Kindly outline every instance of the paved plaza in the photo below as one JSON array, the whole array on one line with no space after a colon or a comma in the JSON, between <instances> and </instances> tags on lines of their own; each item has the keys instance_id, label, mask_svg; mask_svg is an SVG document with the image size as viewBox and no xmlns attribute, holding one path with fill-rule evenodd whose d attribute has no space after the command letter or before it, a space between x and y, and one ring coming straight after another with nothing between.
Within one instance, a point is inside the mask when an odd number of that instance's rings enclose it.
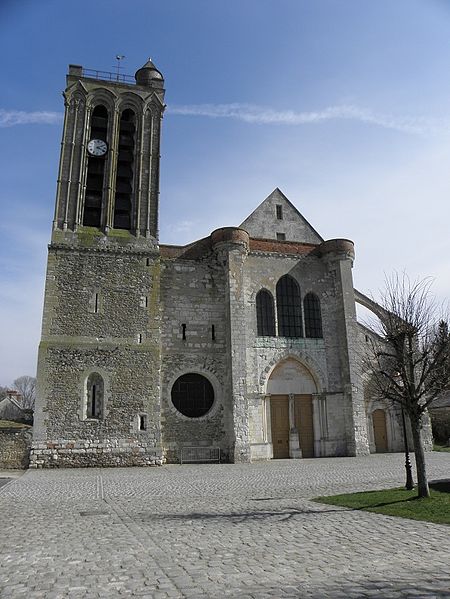
<instances>
[{"instance_id":1,"label":"paved plaza","mask_svg":"<svg viewBox=\"0 0 450 599\"><path fill-rule=\"evenodd\" d=\"M317 495L402 485L404 472L402 454L383 454L362 458L335 458L276 461L241 465L177 465L149 468L30 471L0 487L0 598L104 598L125 597L217 599L351 598L450 597L450 527L402 519L312 503L309 499ZM430 479L450 478L450 453L427 454Z\"/></svg>"}]
</instances>

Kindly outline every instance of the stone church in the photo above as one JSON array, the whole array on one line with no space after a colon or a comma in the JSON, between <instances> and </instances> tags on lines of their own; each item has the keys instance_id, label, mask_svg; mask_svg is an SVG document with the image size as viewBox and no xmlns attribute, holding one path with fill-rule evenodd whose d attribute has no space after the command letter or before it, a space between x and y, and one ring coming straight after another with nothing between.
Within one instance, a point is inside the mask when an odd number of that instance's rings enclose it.
<instances>
[{"instance_id":1,"label":"stone church","mask_svg":"<svg viewBox=\"0 0 450 599\"><path fill-rule=\"evenodd\" d=\"M183 246L159 244L158 223L161 126L164 109L164 78L150 60L131 78L70 65L64 97L65 113L53 227L49 248L42 331L38 365L38 394L30 467L111 466L150 465L168 462L216 460L238 462L273 459L363 455L375 451L398 451L404 447L398 417L390 408L367 397L358 358L360 348L370 333L356 321L355 301L370 307L370 300L353 289L352 268L355 255L353 243L346 239L324 240L280 190L276 188L240 226L217 229L207 237Z\"/></svg>"}]
</instances>

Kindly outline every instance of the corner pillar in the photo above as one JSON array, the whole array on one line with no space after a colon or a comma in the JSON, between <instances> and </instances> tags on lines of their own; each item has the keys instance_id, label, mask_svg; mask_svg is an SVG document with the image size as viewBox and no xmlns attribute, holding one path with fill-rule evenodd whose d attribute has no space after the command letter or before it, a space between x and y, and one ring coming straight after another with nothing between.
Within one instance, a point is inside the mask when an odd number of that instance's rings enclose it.
<instances>
[{"instance_id":1,"label":"corner pillar","mask_svg":"<svg viewBox=\"0 0 450 599\"><path fill-rule=\"evenodd\" d=\"M347 445L347 456L369 455L369 446L361 375L358 357L358 335L352 271L354 256L354 245L352 241L344 239L333 239L322 243L319 248L322 258L328 265L329 270L334 274L336 290L336 303L339 317L338 336L339 352L341 356L342 386L345 404L344 410Z\"/></svg>"}]
</instances>

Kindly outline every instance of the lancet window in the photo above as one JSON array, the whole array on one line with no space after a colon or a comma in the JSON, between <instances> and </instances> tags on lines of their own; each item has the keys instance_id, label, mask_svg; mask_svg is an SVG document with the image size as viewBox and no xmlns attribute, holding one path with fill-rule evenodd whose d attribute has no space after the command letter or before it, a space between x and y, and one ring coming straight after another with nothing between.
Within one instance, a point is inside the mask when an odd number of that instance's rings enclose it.
<instances>
[{"instance_id":1,"label":"lancet window","mask_svg":"<svg viewBox=\"0 0 450 599\"><path fill-rule=\"evenodd\" d=\"M256 298L257 331L257 336L275 336L275 323L274 302L272 294L268 290L262 289L257 293Z\"/></svg>"}]
</instances>

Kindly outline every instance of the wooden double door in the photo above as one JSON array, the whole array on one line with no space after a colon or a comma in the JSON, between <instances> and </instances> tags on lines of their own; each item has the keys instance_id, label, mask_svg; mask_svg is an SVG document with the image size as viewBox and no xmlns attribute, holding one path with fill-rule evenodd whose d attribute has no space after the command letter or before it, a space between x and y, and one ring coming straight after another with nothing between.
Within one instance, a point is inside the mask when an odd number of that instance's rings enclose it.
<instances>
[{"instance_id":1,"label":"wooden double door","mask_svg":"<svg viewBox=\"0 0 450 599\"><path fill-rule=\"evenodd\" d=\"M298 431L300 448L301 448L303 457L314 457L313 409L311 395L294 395L292 400L293 402L291 417L290 416L289 395L272 395L270 399L271 411L271 425L273 452L273 458L278 459L289 458L289 435L291 427L295 427Z\"/></svg>"}]
</instances>

